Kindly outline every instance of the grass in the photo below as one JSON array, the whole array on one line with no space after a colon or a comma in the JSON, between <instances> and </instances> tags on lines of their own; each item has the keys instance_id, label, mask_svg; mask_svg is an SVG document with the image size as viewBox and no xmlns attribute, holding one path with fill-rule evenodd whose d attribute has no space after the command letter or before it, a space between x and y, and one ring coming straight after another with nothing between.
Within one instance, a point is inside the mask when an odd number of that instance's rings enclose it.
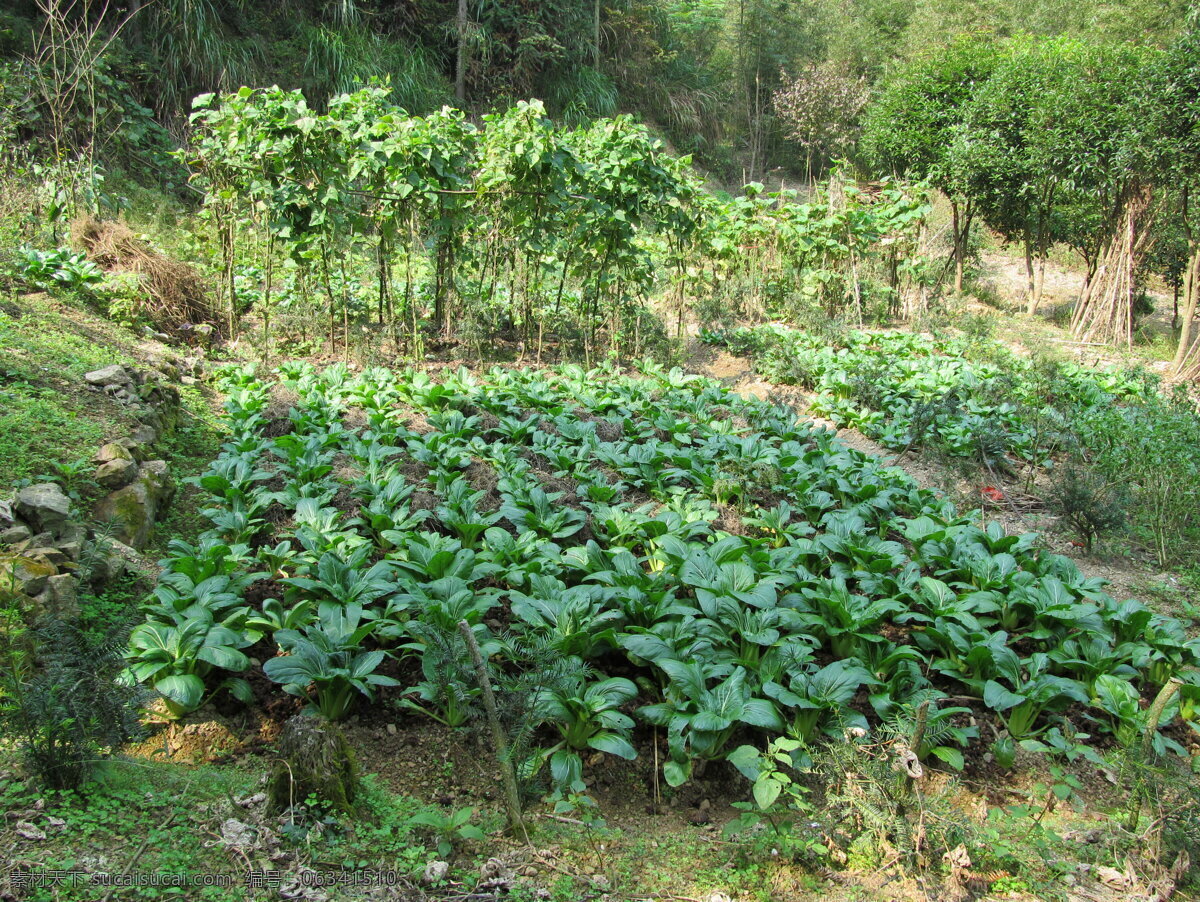
<instances>
[{"instance_id":1,"label":"grass","mask_svg":"<svg viewBox=\"0 0 1200 902\"><path fill-rule=\"evenodd\" d=\"M105 886L88 882L94 874L198 878L184 889L155 886L123 887L112 894L117 899L181 898L219 902L278 898L278 887L254 889L247 880L251 869L297 877L301 867L321 872L356 871L394 872L399 878L414 878L429 856L408 820L422 807L410 798L393 793L371 779L365 780L361 813L351 830L317 816L297 830L266 815L252 799L260 784L260 772L228 765L187 768L168 762L125 760L112 762L86 793L39 794L12 780L0 784L0 804L20 821L46 833L43 841L12 834L19 849L11 860L31 872L79 872L88 876L72 887L70 876L54 885L32 888L28 901L94 902L103 896ZM222 836L230 836L230 818L254 828L252 843L240 846L224 842ZM362 898L365 893L334 893L331 898ZM198 885L205 881L226 885Z\"/></svg>"},{"instance_id":2,"label":"grass","mask_svg":"<svg viewBox=\"0 0 1200 902\"><path fill-rule=\"evenodd\" d=\"M90 459L102 444L129 434L138 425L129 411L104 394L86 389L83 374L109 365L144 366L149 352L136 332L104 318L79 295L38 293L0 295L0 417L0 491L22 481L86 481L92 470ZM178 428L164 440L159 450L177 479L199 471L216 455L222 438L215 393L204 386L180 386L181 408ZM190 485L180 484L173 506L155 531L152 551L162 551L172 537L194 537L203 527L199 493Z\"/></svg>"},{"instance_id":3,"label":"grass","mask_svg":"<svg viewBox=\"0 0 1200 902\"><path fill-rule=\"evenodd\" d=\"M285 883L305 869L320 872L394 872L402 882L416 883L427 863L436 859L436 837L410 823L418 812L434 810L373 776L365 777L362 807L355 821L339 823L318 814L292 828L287 821L266 816L251 798L261 789L266 762L253 757L239 763L190 767L167 761L123 760L113 761L86 793L41 794L13 780L0 782L0 803L10 814L8 830L0 835L6 855L24 870L182 876L221 875L231 886L123 887L112 898L133 900L179 898L219 902L278 898L278 889L247 886L249 869L277 872ZM852 868L834 883L779 851L766 835L741 842L724 841L717 829L678 824L666 818L637 819L610 826L585 827L537 816L530 819L530 846L501 834L499 813L477 808L473 820L489 834L486 841L456 844L445 894L465 893L479 881L480 865L494 855L516 873L506 897L518 902L583 899L606 893L623 900L708 899L719 893L742 902L770 902L777 899L870 899L887 887L888 898L922 898L916 883L879 866ZM1068 895L1062 874L1076 872L1076 862L1104 865L1132 852L1101 808L1081 814L1064 805L1038 824L1022 811L993 808L980 833L991 849L990 862L976 862L975 868L990 868L993 892L1002 897L1062 899ZM36 902L96 902L107 888L94 885L70 886L34 887L24 898ZM221 842L223 825L232 819L257 829L256 841L239 849ZM330 902L378 898L378 887L326 887ZM46 833L45 840L29 840L13 830L23 822ZM1100 837L1093 846L1068 838L1083 831ZM871 862L884 849L866 849Z\"/></svg>"},{"instance_id":4,"label":"grass","mask_svg":"<svg viewBox=\"0 0 1200 902\"><path fill-rule=\"evenodd\" d=\"M170 539L179 538L190 541L211 525L200 513L206 502L204 494L195 486L181 481L184 477L202 472L219 451L225 432L219 421L219 404L215 392L204 386L179 386L181 401L181 416L177 428L163 443L163 453L177 481L176 495L166 515L156 526L151 539L151 553L164 553Z\"/></svg>"},{"instance_id":5,"label":"grass","mask_svg":"<svg viewBox=\"0 0 1200 902\"><path fill-rule=\"evenodd\" d=\"M129 366L135 362L136 337L75 301L39 293L20 296L10 293L0 304L0 458L4 463L0 483L9 484L24 479L35 479L90 457L102 443L128 433L134 426L133 418L109 397L85 389L82 378L85 373L115 363Z\"/></svg>"},{"instance_id":6,"label":"grass","mask_svg":"<svg viewBox=\"0 0 1200 902\"><path fill-rule=\"evenodd\" d=\"M233 795L247 795L253 790L254 776L228 768L205 768L187 772L171 764L139 763L113 763L104 774L102 784L92 786L87 794L66 793L45 796L31 792L15 781L0 787L0 805L47 834L46 840L22 849L21 864L31 871L78 870L91 874L128 872L135 863L137 871L150 874L225 873L230 865L217 846L211 844L206 814ZM35 887L28 899L96 900L103 891L92 885L71 886L69 879L55 886ZM208 900L234 900L244 896L219 887L191 888L189 898ZM130 888L120 898L145 899L161 897L161 888ZM142 839L149 840L134 861L133 853Z\"/></svg>"}]
</instances>

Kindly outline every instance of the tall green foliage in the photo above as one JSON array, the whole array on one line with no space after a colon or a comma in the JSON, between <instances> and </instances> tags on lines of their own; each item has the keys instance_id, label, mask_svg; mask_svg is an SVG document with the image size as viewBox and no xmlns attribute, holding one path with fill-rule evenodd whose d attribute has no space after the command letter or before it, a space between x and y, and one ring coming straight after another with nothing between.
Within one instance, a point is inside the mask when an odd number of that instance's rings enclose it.
<instances>
[{"instance_id":1,"label":"tall green foliage","mask_svg":"<svg viewBox=\"0 0 1200 902\"><path fill-rule=\"evenodd\" d=\"M1132 339L1133 305L1155 211L1154 190L1181 195L1188 182L1185 145L1196 118L1188 87L1189 56L1184 39L1168 53L1145 46L1020 35L997 47L989 36L966 36L897 70L887 80L868 115L865 149L875 167L925 178L948 195L952 204L954 257L959 288L971 219L977 215L1006 240L1024 247L1029 311L1037 310L1046 259L1052 246L1061 243L1077 251L1087 272L1074 324L1076 333Z\"/></svg>"},{"instance_id":2,"label":"tall green foliage","mask_svg":"<svg viewBox=\"0 0 1200 902\"><path fill-rule=\"evenodd\" d=\"M696 186L685 159L671 158L646 130L625 116L569 132L552 125L539 102L524 103L477 126L449 107L426 117L413 117L391 105L384 85L333 98L326 113L312 111L301 93L274 89L198 97L191 159L209 206L226 225L227 270L231 273L239 219L264 236L262 316L270 317L273 267L278 252L306 261L330 314L330 340L347 342L353 294L346 260L365 253L375 262L377 317L417 347L427 311L437 332L449 336L454 319L505 316L526 340L532 339L535 307L543 324L547 308L573 313L586 359L596 353L601 330L615 342L626 303L643 298L655 279L648 241L655 235L680 246L693 230ZM431 273L428 310L420 308L415 259Z\"/></svg>"},{"instance_id":3,"label":"tall green foliage","mask_svg":"<svg viewBox=\"0 0 1200 902\"><path fill-rule=\"evenodd\" d=\"M1174 189L1177 200L1178 221L1183 231L1187 249L1182 281L1183 295L1181 335L1174 363L1177 373L1195 375L1198 369L1197 347L1192 344L1193 321L1200 298L1200 232L1195 213L1195 194L1200 181L1200 11L1193 11L1186 30L1160 58L1153 73L1148 110L1154 142L1153 149L1154 164Z\"/></svg>"},{"instance_id":4,"label":"tall green foliage","mask_svg":"<svg viewBox=\"0 0 1200 902\"><path fill-rule=\"evenodd\" d=\"M965 261L971 226L976 213L973 193L968 190L955 148L962 132L964 107L993 72L998 62L995 44L983 36L962 36L943 50L924 53L890 79L869 109L864 127L864 153L878 169L926 181L947 195L952 205L952 230L956 289L961 291Z\"/></svg>"}]
</instances>

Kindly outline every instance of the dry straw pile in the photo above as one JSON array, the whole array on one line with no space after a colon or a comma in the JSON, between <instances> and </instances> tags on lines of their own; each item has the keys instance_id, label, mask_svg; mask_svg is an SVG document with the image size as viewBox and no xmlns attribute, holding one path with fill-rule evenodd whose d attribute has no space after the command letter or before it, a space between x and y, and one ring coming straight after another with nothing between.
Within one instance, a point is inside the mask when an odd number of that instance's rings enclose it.
<instances>
[{"instance_id":1,"label":"dry straw pile","mask_svg":"<svg viewBox=\"0 0 1200 902\"><path fill-rule=\"evenodd\" d=\"M122 222L99 220L89 216L77 220L72 224L71 235L73 243L84 250L90 259L106 271L116 273L134 273L140 278L144 297L144 313L160 330L172 333L186 333L201 325L217 326L217 319L208 297L203 280L198 272L188 264L171 259L149 246Z\"/></svg>"}]
</instances>

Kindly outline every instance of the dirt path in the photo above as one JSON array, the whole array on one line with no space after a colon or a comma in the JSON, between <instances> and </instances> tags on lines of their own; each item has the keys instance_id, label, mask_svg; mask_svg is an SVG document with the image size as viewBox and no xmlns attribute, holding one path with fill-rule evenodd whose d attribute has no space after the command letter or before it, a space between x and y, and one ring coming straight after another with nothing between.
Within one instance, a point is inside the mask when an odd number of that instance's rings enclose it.
<instances>
[{"instance_id":1,"label":"dirt path","mask_svg":"<svg viewBox=\"0 0 1200 902\"><path fill-rule=\"evenodd\" d=\"M910 454L902 458L895 452L880 445L854 429L840 428L830 421L815 415L810 410L812 395L794 387L777 385L761 379L753 370L749 360L695 340L689 350L689 359L684 368L691 372L710 377L743 396L786 403L802 418L831 431L846 445L901 469L923 488L936 491L952 499L962 509L980 506L980 484L973 484L945 466L921 456ZM999 522L1010 533L1038 532L1050 551L1070 557L1087 577L1098 577L1108 582L1110 593L1121 599L1133 597L1161 609L1164 601L1146 587L1155 583L1178 584L1172 575L1149 569L1133 560L1088 555L1058 528L1058 518L1048 513L991 508L986 514L986 520Z\"/></svg>"}]
</instances>

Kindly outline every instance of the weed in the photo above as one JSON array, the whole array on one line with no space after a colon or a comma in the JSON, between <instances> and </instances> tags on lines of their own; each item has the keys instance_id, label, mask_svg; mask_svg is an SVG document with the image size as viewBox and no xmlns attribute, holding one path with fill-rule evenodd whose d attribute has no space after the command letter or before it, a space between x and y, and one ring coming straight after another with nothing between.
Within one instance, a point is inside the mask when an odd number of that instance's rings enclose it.
<instances>
[{"instance_id":1,"label":"weed","mask_svg":"<svg viewBox=\"0 0 1200 902\"><path fill-rule=\"evenodd\" d=\"M1096 540L1100 535L1119 530L1125 525L1128 497L1123 485L1116 484L1077 458L1060 464L1055 470L1050 492L1053 510L1069 524L1084 540L1086 550L1090 553Z\"/></svg>"}]
</instances>

